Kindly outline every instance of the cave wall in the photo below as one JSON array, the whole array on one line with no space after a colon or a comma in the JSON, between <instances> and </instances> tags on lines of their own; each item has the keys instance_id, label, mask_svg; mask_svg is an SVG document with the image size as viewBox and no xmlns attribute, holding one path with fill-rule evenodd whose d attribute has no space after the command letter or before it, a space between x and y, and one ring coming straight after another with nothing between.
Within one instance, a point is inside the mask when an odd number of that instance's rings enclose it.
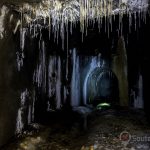
<instances>
[{"instance_id":1,"label":"cave wall","mask_svg":"<svg viewBox=\"0 0 150 150\"><path fill-rule=\"evenodd\" d=\"M20 37L19 33L14 34L13 30L14 31L18 17L15 13L14 16L13 20L9 20L12 13L7 7L3 6L2 5L0 16L0 70L0 146L4 145L5 144L20 130L22 124L22 120L26 125L28 121L28 107L24 107L29 105L29 103L30 99L26 100L26 92L25 94L26 89L28 89L28 93L33 93L29 91L33 88L30 88L30 70L28 66L28 61L30 61L30 57L26 57L27 59L25 62L24 71L20 72L19 73L17 59L20 48ZM20 119L20 114L24 111L24 115ZM32 51L33 50L29 51L27 55L31 55ZM25 103L23 107L22 105L22 101L24 104L23 100ZM28 94L29 96L27 97L29 97L33 96ZM32 65L30 65L30 66L32 70ZM33 59L35 57L32 57L32 61Z\"/></svg>"},{"instance_id":2,"label":"cave wall","mask_svg":"<svg viewBox=\"0 0 150 150\"><path fill-rule=\"evenodd\" d=\"M0 40L0 146L1 146L7 142L14 134L16 123L17 110L19 106L19 93L17 90L17 85L19 81L16 72L17 72L16 61L16 54L15 56L16 48L16 42L12 34L12 32L7 31L5 34L5 38L1 39Z\"/></svg>"}]
</instances>

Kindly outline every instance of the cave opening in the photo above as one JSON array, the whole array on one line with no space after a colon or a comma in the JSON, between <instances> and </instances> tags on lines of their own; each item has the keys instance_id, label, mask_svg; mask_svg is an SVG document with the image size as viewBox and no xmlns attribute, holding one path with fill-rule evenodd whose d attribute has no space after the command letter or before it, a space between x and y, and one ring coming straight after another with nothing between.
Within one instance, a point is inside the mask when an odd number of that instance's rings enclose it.
<instances>
[{"instance_id":1,"label":"cave opening","mask_svg":"<svg viewBox=\"0 0 150 150\"><path fill-rule=\"evenodd\" d=\"M89 105L90 103L96 106L101 103L108 103L115 106L115 105L119 104L119 95L118 80L116 76L110 69L106 68L95 68L91 73L88 78L87 84L86 87L88 95L87 94L88 100Z\"/></svg>"}]
</instances>

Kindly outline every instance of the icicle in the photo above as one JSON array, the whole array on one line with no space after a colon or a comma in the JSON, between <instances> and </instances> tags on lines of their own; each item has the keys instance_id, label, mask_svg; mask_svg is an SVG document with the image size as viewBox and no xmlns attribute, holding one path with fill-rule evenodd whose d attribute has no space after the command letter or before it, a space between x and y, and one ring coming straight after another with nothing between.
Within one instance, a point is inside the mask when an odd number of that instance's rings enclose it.
<instances>
[{"instance_id":1,"label":"icicle","mask_svg":"<svg viewBox=\"0 0 150 150\"><path fill-rule=\"evenodd\" d=\"M132 15L133 14L129 13L129 33L131 33L132 21Z\"/></svg>"},{"instance_id":2,"label":"icicle","mask_svg":"<svg viewBox=\"0 0 150 150\"><path fill-rule=\"evenodd\" d=\"M71 105L74 106L79 106L80 102L80 71L79 60L79 56L77 56L76 51L76 49L73 49L73 57L72 55L73 59L73 70L72 74L71 87Z\"/></svg>"},{"instance_id":3,"label":"icicle","mask_svg":"<svg viewBox=\"0 0 150 150\"><path fill-rule=\"evenodd\" d=\"M26 30L25 28L21 29L20 34L20 49L22 49L16 52L17 58L17 63L18 71L20 71L22 66L23 66L23 62L25 55L24 57L24 52L25 40Z\"/></svg>"},{"instance_id":4,"label":"icicle","mask_svg":"<svg viewBox=\"0 0 150 150\"><path fill-rule=\"evenodd\" d=\"M136 32L137 26L137 20L136 11L134 14L134 20L135 30Z\"/></svg>"},{"instance_id":5,"label":"icicle","mask_svg":"<svg viewBox=\"0 0 150 150\"><path fill-rule=\"evenodd\" d=\"M60 109L61 107L61 60L59 56L57 64L57 76L56 89L56 99L57 105L57 109Z\"/></svg>"},{"instance_id":6,"label":"icicle","mask_svg":"<svg viewBox=\"0 0 150 150\"><path fill-rule=\"evenodd\" d=\"M48 94L49 98L53 96L55 92L55 88L56 78L56 68L55 70L56 66L55 63L56 65L56 56L50 56L49 60L48 73L48 84L49 82L48 87Z\"/></svg>"},{"instance_id":7,"label":"icicle","mask_svg":"<svg viewBox=\"0 0 150 150\"><path fill-rule=\"evenodd\" d=\"M63 97L64 95L63 101L64 99L63 103L65 104L65 103L67 99L67 93L68 95L67 90L67 89L64 85L64 93Z\"/></svg>"},{"instance_id":8,"label":"icicle","mask_svg":"<svg viewBox=\"0 0 150 150\"><path fill-rule=\"evenodd\" d=\"M72 15L71 13L71 17L70 30L71 35L72 34L73 28Z\"/></svg>"},{"instance_id":9,"label":"icicle","mask_svg":"<svg viewBox=\"0 0 150 150\"><path fill-rule=\"evenodd\" d=\"M20 46L22 49L22 42L23 38L22 40L23 34L23 6L21 9L21 17L20 21L21 19L20 32Z\"/></svg>"},{"instance_id":10,"label":"icicle","mask_svg":"<svg viewBox=\"0 0 150 150\"><path fill-rule=\"evenodd\" d=\"M16 121L16 134L21 133L24 126L24 124L22 116L24 113L24 109L26 101L26 99L28 95L28 90L27 89L23 92L22 92L20 97L21 101L20 107L18 111L18 113Z\"/></svg>"},{"instance_id":11,"label":"icicle","mask_svg":"<svg viewBox=\"0 0 150 150\"><path fill-rule=\"evenodd\" d=\"M46 52L45 48L45 44L43 40L42 43L41 47L39 47L40 49L39 59L39 63L34 73L33 78L33 80L36 84L37 82L38 87L42 87L43 91L46 92L46 57L45 50ZM39 42L40 44L40 41Z\"/></svg>"},{"instance_id":12,"label":"icicle","mask_svg":"<svg viewBox=\"0 0 150 150\"><path fill-rule=\"evenodd\" d=\"M45 44L43 40L42 45L42 69L43 75L42 73L43 79L43 91L46 92L46 57L45 50L46 52L45 48Z\"/></svg>"},{"instance_id":13,"label":"icicle","mask_svg":"<svg viewBox=\"0 0 150 150\"><path fill-rule=\"evenodd\" d=\"M69 36L68 27L68 21L66 25L67 38L67 58L68 56L68 43L69 45L68 40Z\"/></svg>"},{"instance_id":14,"label":"icicle","mask_svg":"<svg viewBox=\"0 0 150 150\"><path fill-rule=\"evenodd\" d=\"M65 34L64 29L64 19L62 19L61 29L61 33L62 43L62 48L64 51L64 39L65 41L64 34Z\"/></svg>"},{"instance_id":15,"label":"icicle","mask_svg":"<svg viewBox=\"0 0 150 150\"><path fill-rule=\"evenodd\" d=\"M20 46L22 52L24 50L25 42L26 28L22 28L20 32Z\"/></svg>"},{"instance_id":16,"label":"icicle","mask_svg":"<svg viewBox=\"0 0 150 150\"><path fill-rule=\"evenodd\" d=\"M121 32L120 36L124 35L123 34L123 16L121 14L121 18L120 27L121 27L120 32Z\"/></svg>"},{"instance_id":17,"label":"icicle","mask_svg":"<svg viewBox=\"0 0 150 150\"><path fill-rule=\"evenodd\" d=\"M110 28L112 32L112 15L120 14L118 15L121 16L121 17L119 21L119 28L122 35L122 27L123 29L122 18L124 13L129 13L129 27L131 27L132 21L132 19L130 19L131 15L132 14L137 10L143 12L142 17L143 21L146 21L146 8L148 8L148 3L146 0L144 1L140 0L132 1L124 0L120 0L116 2L118 6L114 8L114 1L112 0L76 0L64 1L64 2L60 0L45 0L44 2L36 4L36 6L32 6L27 4L24 4L22 8L20 8L21 12L21 28L22 30L24 20L22 20L26 17L26 22L30 24L30 32L32 27L34 36L35 38L37 35L37 25L41 23L41 20L44 20L44 26L48 27L49 33L49 39L50 37L50 30L54 35L54 42L55 40L58 44L58 38L60 34L62 41L62 48L64 49L65 34L67 34L65 32L69 32L72 33L72 25L76 25L80 20L80 30L82 34L82 42L83 40L84 35L87 35L88 27L91 23L93 23L93 27L97 21L99 30L99 32L102 24L102 20L104 20L105 32L107 32L109 37ZM70 29L66 28L68 23L69 21L70 23ZM27 12L24 16L23 13L25 11ZM47 19L48 21L48 26L47 23ZM67 30L65 31L65 27ZM110 27L111 24L111 29Z\"/></svg>"},{"instance_id":18,"label":"icicle","mask_svg":"<svg viewBox=\"0 0 150 150\"><path fill-rule=\"evenodd\" d=\"M32 121L32 106L30 105L28 109L28 123L29 125Z\"/></svg>"},{"instance_id":19,"label":"icicle","mask_svg":"<svg viewBox=\"0 0 150 150\"><path fill-rule=\"evenodd\" d=\"M19 108L17 118L16 130L16 134L21 133L22 130L24 126L22 118L22 110L23 109Z\"/></svg>"},{"instance_id":20,"label":"icicle","mask_svg":"<svg viewBox=\"0 0 150 150\"><path fill-rule=\"evenodd\" d=\"M110 35L108 34L110 34L109 27L109 19L108 17L107 26L108 37L108 39Z\"/></svg>"},{"instance_id":21,"label":"icicle","mask_svg":"<svg viewBox=\"0 0 150 150\"><path fill-rule=\"evenodd\" d=\"M134 93L134 107L137 108L143 108L144 107L143 100L143 78L141 74L139 74L138 87L138 92L137 97L134 91L133 95Z\"/></svg>"},{"instance_id":22,"label":"icicle","mask_svg":"<svg viewBox=\"0 0 150 150\"><path fill-rule=\"evenodd\" d=\"M66 80L68 80L68 75L69 71L68 70L68 54L67 52L67 56L66 65Z\"/></svg>"},{"instance_id":23,"label":"icicle","mask_svg":"<svg viewBox=\"0 0 150 150\"><path fill-rule=\"evenodd\" d=\"M141 26L141 11L139 9L138 14L138 23L140 29Z\"/></svg>"},{"instance_id":24,"label":"icicle","mask_svg":"<svg viewBox=\"0 0 150 150\"><path fill-rule=\"evenodd\" d=\"M35 119L34 115L35 117L35 106L36 96L35 89L33 92L33 96L32 100L33 98L32 109L32 122L34 122L34 117Z\"/></svg>"},{"instance_id":25,"label":"icicle","mask_svg":"<svg viewBox=\"0 0 150 150\"><path fill-rule=\"evenodd\" d=\"M50 41L51 29L51 17L49 13L49 39Z\"/></svg>"},{"instance_id":26,"label":"icicle","mask_svg":"<svg viewBox=\"0 0 150 150\"><path fill-rule=\"evenodd\" d=\"M13 31L14 35L17 31L20 24L21 26L21 21L19 20L18 19L15 29Z\"/></svg>"}]
</instances>

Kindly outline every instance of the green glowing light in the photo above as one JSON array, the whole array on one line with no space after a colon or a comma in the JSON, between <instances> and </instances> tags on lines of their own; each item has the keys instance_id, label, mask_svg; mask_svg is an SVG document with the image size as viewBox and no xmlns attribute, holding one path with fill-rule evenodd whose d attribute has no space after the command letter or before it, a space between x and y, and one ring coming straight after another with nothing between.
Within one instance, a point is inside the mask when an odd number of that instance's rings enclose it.
<instances>
[{"instance_id":1,"label":"green glowing light","mask_svg":"<svg viewBox=\"0 0 150 150\"><path fill-rule=\"evenodd\" d=\"M97 105L97 109L101 109L110 107L111 105L108 103L101 103Z\"/></svg>"}]
</instances>

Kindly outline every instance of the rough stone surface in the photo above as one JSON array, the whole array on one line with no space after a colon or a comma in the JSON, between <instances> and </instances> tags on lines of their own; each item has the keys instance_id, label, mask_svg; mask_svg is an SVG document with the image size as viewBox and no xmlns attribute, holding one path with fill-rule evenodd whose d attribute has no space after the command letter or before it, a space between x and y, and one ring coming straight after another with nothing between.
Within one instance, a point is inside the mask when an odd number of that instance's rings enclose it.
<instances>
[{"instance_id":1,"label":"rough stone surface","mask_svg":"<svg viewBox=\"0 0 150 150\"><path fill-rule=\"evenodd\" d=\"M108 111L94 113L88 120L88 130L83 132L79 127L77 122L70 126L68 126L64 122L54 123L44 128L38 133L25 136L19 140L16 141L5 147L3 150L55 150L53 149L60 150L116 150L149 150L150 146L148 140L143 141L138 140L138 138L149 137L150 135L150 129L148 126L142 111L133 110L127 111L126 110L122 111L106 110ZM132 137L130 141L124 144L120 139L120 135L123 131L127 131Z\"/></svg>"},{"instance_id":2,"label":"rough stone surface","mask_svg":"<svg viewBox=\"0 0 150 150\"><path fill-rule=\"evenodd\" d=\"M120 38L119 42L118 40L118 45L117 52L116 56L113 57L113 67L112 67L114 72L116 75L118 79L119 85L119 91L120 105L123 106L128 106L129 102L128 97L128 85L127 70L128 70L127 67L127 53L125 47L124 39L122 38Z\"/></svg>"},{"instance_id":3,"label":"rough stone surface","mask_svg":"<svg viewBox=\"0 0 150 150\"><path fill-rule=\"evenodd\" d=\"M14 36L10 33L8 34L7 32L6 38L5 38L2 40L0 40L0 146L3 144L14 135L15 125L16 121L16 117L18 104L18 94L16 90L16 86L17 86L16 82L17 76L15 76L16 69L15 52L16 47L14 39L11 37Z\"/></svg>"}]
</instances>

